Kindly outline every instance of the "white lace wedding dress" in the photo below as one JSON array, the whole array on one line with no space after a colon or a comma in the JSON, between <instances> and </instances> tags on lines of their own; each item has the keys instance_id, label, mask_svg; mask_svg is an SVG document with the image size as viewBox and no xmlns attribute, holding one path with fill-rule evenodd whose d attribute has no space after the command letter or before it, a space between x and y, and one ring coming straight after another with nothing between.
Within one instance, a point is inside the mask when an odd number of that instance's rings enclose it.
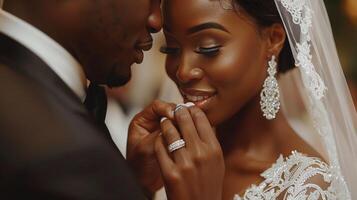
<instances>
[{"instance_id":1,"label":"white lace wedding dress","mask_svg":"<svg viewBox=\"0 0 357 200\"><path fill-rule=\"evenodd\" d=\"M234 200L274 200L278 199L287 200L343 200L348 199L344 181L338 178L339 176L335 175L335 170L327 164L319 159L320 158L309 157L295 151L288 157L284 159L281 155L274 165L261 174L261 175L265 180L258 185L253 185L247 189L243 197L235 195Z\"/></svg>"}]
</instances>

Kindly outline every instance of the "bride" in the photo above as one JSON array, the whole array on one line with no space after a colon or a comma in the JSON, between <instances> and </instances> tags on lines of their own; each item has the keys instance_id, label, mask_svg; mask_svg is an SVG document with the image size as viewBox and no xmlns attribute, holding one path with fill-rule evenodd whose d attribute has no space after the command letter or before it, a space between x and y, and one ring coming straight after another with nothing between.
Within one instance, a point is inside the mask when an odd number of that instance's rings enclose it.
<instances>
[{"instance_id":1,"label":"bride","mask_svg":"<svg viewBox=\"0 0 357 200\"><path fill-rule=\"evenodd\" d=\"M157 157L165 187L168 191L168 197L174 199L197 199L271 200L275 199L292 200L346 200L357 199L357 156L356 113L339 62L323 0L231 0L164 0L164 31L167 43L161 50L167 55L166 67L168 74L177 85L186 103L177 106L172 116L161 119L161 133L157 139L156 146ZM159 180L155 187L162 184ZM215 127L213 131L209 123Z\"/></svg>"},{"instance_id":2,"label":"bride","mask_svg":"<svg viewBox=\"0 0 357 200\"><path fill-rule=\"evenodd\" d=\"M271 199L302 200L336 199L340 200L357 199L357 177L355 171L357 167L356 111L352 103L338 59L327 14L322 0L235 0L231 1L217 0L163 0L164 32L167 44L160 50L167 55L166 69L169 76L177 85L186 103L193 102L195 106L179 105L174 112L180 115L198 108L204 111L210 123L214 126L219 145L211 138L208 128L206 137L202 132L199 136L203 141L212 141L212 149L220 146L224 159L215 159L216 168L210 163L200 163L200 169L209 171L210 178L196 178L192 185L186 179L186 187L208 187L212 184L223 188L212 187L213 192L221 193L222 199L249 200ZM162 135L159 140L158 157L166 190L177 188L180 181L169 181L173 174L169 164L185 162L186 151L195 147L197 137L188 137L185 133L193 122L187 117L175 118L191 124L186 127L181 125L172 128L176 122L165 118L162 122ZM197 146L196 151L203 155L211 149L206 146ZM160 153L160 147L168 146L167 155ZM192 120L198 125L194 131L200 132L199 122Z\"/></svg>"}]
</instances>

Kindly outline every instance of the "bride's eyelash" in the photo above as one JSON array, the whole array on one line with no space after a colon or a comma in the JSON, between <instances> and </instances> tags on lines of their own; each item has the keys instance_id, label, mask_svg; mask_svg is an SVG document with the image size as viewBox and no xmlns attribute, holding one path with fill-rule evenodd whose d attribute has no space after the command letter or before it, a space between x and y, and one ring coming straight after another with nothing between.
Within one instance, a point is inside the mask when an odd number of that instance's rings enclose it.
<instances>
[{"instance_id":1,"label":"bride's eyelash","mask_svg":"<svg viewBox=\"0 0 357 200\"><path fill-rule=\"evenodd\" d=\"M196 53L201 54L208 56L214 56L218 54L222 46L220 45L216 45L218 46L208 47L198 47L195 51ZM160 48L160 52L164 54L176 54L180 52L180 48L175 47L171 47L163 46Z\"/></svg>"},{"instance_id":2,"label":"bride's eyelash","mask_svg":"<svg viewBox=\"0 0 357 200\"><path fill-rule=\"evenodd\" d=\"M164 46L160 48L160 52L164 54L175 54L179 53L180 49L178 48L172 47L168 47Z\"/></svg>"},{"instance_id":3,"label":"bride's eyelash","mask_svg":"<svg viewBox=\"0 0 357 200\"><path fill-rule=\"evenodd\" d=\"M199 47L194 51L197 53L209 56L213 56L218 54L220 50L220 48L223 46L219 45L218 46L208 47Z\"/></svg>"}]
</instances>

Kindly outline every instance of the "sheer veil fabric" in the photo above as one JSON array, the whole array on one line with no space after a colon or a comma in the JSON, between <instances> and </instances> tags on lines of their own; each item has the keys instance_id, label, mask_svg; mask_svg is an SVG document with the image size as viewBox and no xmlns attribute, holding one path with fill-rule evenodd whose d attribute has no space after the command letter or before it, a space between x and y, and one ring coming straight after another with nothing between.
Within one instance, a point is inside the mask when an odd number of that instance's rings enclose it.
<instances>
[{"instance_id":1,"label":"sheer veil fabric","mask_svg":"<svg viewBox=\"0 0 357 200\"><path fill-rule=\"evenodd\" d=\"M283 22L295 61L296 69L281 76L279 81L281 90L281 99L283 111L289 122L296 132L319 152L334 170L341 187L338 188L339 195L340 199L357 199L357 117L355 108L339 60L327 12L323 0L275 0L275 2Z\"/></svg>"}]
</instances>

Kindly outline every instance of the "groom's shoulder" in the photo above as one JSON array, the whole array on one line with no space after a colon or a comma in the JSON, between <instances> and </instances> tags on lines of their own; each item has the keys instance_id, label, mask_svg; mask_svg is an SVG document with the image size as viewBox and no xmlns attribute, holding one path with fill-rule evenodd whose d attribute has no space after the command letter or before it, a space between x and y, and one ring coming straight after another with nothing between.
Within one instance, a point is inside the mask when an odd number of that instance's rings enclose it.
<instances>
[{"instance_id":1,"label":"groom's shoulder","mask_svg":"<svg viewBox=\"0 0 357 200\"><path fill-rule=\"evenodd\" d=\"M98 130L88 122L82 119L82 115L77 113L73 113L66 109L66 106L59 103L54 103L53 100L48 97L49 95L38 84L34 84L31 79L18 73L7 66L0 64L0 92L1 96L0 101L0 128L1 132L0 137L5 137L5 135L11 135L11 137L16 138L16 134L23 135L20 137L27 137L36 138L37 136L41 136L43 140L47 140L47 142L53 142L60 143L62 137L65 141L75 141L80 139L78 137L86 132L86 138L91 138ZM75 124L69 123L72 121L76 122L80 129L75 130ZM30 143L31 139L26 141Z\"/></svg>"},{"instance_id":2,"label":"groom's shoulder","mask_svg":"<svg viewBox=\"0 0 357 200\"><path fill-rule=\"evenodd\" d=\"M103 132L96 124L80 101L60 80L56 82L40 82L36 79L11 65L12 62L8 62L1 60L0 68L0 143L10 136L13 140L6 145L11 147L11 144L19 150L27 144L33 144L38 143L34 146L42 146L50 147L46 144L52 144L51 149L57 148L57 152L69 149L92 148L105 148L107 142L103 137ZM24 138L29 138L23 143L18 143Z\"/></svg>"},{"instance_id":3,"label":"groom's shoulder","mask_svg":"<svg viewBox=\"0 0 357 200\"><path fill-rule=\"evenodd\" d=\"M101 137L101 131L82 117L82 113L67 109L60 104L49 101L47 94L43 94L42 88L30 81L27 77L20 74L8 67L0 63L0 198L9 196L13 199L30 193L30 197L47 197L45 199L56 199L57 195L70 197L74 199L91 199L96 196L100 199L114 199L124 197L121 199L142 199L140 190L136 185L134 179L126 165L124 159L119 159L118 152ZM27 184L36 179L36 184L30 184L27 189L23 184ZM19 176L19 174L26 174L26 176ZM27 190L21 195L23 189ZM50 194L57 194L55 197ZM41 191L37 195L36 191Z\"/></svg>"},{"instance_id":4,"label":"groom's shoulder","mask_svg":"<svg viewBox=\"0 0 357 200\"><path fill-rule=\"evenodd\" d=\"M5 150L2 148L16 149L17 152L27 154L32 152L36 152L37 156L41 154L51 156L50 154L60 153L75 149L81 151L84 149L101 149L105 151L113 151L102 137L103 133L92 121L85 109L80 103L71 103L64 103L66 98L59 99L52 94L44 90L42 86L35 83L29 78L3 64L0 64L0 151ZM28 147L34 148L29 151ZM2 145L6 140L6 144Z\"/></svg>"}]
</instances>

